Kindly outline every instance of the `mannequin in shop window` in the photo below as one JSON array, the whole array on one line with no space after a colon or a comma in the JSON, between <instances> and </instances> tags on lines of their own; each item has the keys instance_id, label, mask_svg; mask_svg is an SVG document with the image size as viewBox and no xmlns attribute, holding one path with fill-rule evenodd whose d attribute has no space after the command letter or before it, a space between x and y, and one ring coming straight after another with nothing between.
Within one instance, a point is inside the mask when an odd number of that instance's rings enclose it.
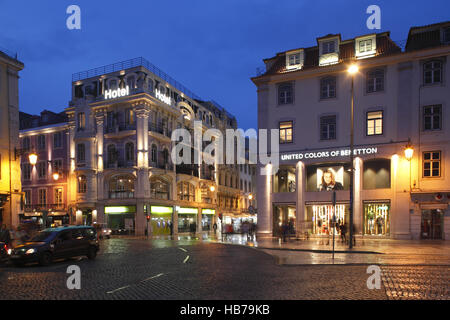
<instances>
[{"instance_id":1,"label":"mannequin in shop window","mask_svg":"<svg viewBox=\"0 0 450 320\"><path fill-rule=\"evenodd\" d=\"M322 182L319 187L319 190L322 191L343 190L343 185L339 182L335 181L335 177L333 172L331 170L327 170L323 172L322 178Z\"/></svg>"}]
</instances>

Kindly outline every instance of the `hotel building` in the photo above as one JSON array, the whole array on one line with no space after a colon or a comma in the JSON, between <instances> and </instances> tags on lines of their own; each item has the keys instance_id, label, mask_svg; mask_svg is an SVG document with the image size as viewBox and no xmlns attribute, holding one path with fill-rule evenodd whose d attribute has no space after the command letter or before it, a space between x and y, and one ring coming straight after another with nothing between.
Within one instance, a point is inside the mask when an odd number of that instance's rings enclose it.
<instances>
[{"instance_id":1,"label":"hotel building","mask_svg":"<svg viewBox=\"0 0 450 320\"><path fill-rule=\"evenodd\" d=\"M226 216L240 216L239 170L237 165L223 165L216 162L211 166L203 162L174 165L171 159L171 151L174 143L171 139L172 132L180 127L194 132L194 121L200 122L200 133L212 128L224 133L226 128L237 129L237 123L235 118L216 103L203 100L143 58L138 58L74 74L72 80L72 98L66 111L68 117L69 155L68 206L75 223L103 223L114 229L142 236L147 232L153 235L169 234L171 223L174 233L189 232L194 223L198 232L212 230L214 223L220 224L219 214ZM202 142L202 149L210 143ZM197 155L207 156L200 150Z\"/></svg>"},{"instance_id":2,"label":"hotel building","mask_svg":"<svg viewBox=\"0 0 450 320\"><path fill-rule=\"evenodd\" d=\"M0 50L0 225L4 224L9 228L18 226L18 213L21 212L21 204L22 196L21 192L20 169L19 130L19 89L18 85L19 73L24 67L23 63L17 60L17 55L5 50Z\"/></svg>"},{"instance_id":3,"label":"hotel building","mask_svg":"<svg viewBox=\"0 0 450 320\"><path fill-rule=\"evenodd\" d=\"M349 222L350 150L352 79L354 84L354 189L354 224L357 237L407 239L450 239L450 62L450 22L410 28L404 51L391 40L389 32L368 34L349 39L341 39L341 34L331 34L318 38L315 46L285 51L265 60L266 72L252 79L257 87L259 129L279 129L280 139L279 170L273 175L258 175L258 231L262 234L278 236L282 224L289 221L293 224L297 235L308 233L318 237L332 234L332 217L335 212L337 223ZM348 71L349 65L358 65L358 71L352 75ZM336 195L336 207L332 204L333 189Z\"/></svg>"}]
</instances>

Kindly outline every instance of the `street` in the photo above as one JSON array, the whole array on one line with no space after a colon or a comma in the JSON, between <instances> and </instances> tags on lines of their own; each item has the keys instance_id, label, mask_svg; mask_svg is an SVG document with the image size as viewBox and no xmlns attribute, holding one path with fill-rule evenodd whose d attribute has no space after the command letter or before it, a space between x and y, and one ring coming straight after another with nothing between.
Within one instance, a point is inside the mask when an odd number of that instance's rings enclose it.
<instances>
[{"instance_id":1,"label":"street","mask_svg":"<svg viewBox=\"0 0 450 320\"><path fill-rule=\"evenodd\" d=\"M101 248L96 260L90 262L87 258L58 261L47 267L33 265L17 268L8 265L0 267L0 299L130 299L134 300L151 299L222 299L226 300L263 299L285 300L300 299L450 299L450 265L381 265L382 275L382 284L380 289L367 289L367 263L339 265L318 264L314 265L280 264L284 260L263 250L239 245L223 244L210 241L184 239L180 240L155 240L114 238L102 241ZM81 289L68 290L66 283L70 274L66 273L68 265L78 265L81 270ZM301 252L302 255L321 255L317 253Z\"/></svg>"}]
</instances>

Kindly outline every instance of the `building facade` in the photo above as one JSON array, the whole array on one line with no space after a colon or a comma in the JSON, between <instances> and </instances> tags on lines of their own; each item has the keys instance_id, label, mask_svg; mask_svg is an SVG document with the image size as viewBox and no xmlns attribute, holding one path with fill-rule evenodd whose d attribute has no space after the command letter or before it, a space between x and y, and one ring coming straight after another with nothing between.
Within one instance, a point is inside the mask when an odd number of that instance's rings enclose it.
<instances>
[{"instance_id":1,"label":"building facade","mask_svg":"<svg viewBox=\"0 0 450 320\"><path fill-rule=\"evenodd\" d=\"M258 174L258 227L261 234L278 235L282 224L288 221L292 222L298 235L307 232L316 236L329 236L333 230L332 218L335 213L337 223L349 223L351 103L354 96L354 196L353 219L357 236L402 239L450 239L450 114L449 110L450 90L448 78L450 74L450 22L411 28L404 51L390 39L389 32L370 34L343 41L338 33L317 38L317 46L286 51L264 60L267 72L252 79L258 90L258 129L279 129L280 139L279 169L275 174L264 176ZM358 73L348 73L349 65L357 65ZM332 203L333 191L336 195L336 207Z\"/></svg>"},{"instance_id":2,"label":"building facade","mask_svg":"<svg viewBox=\"0 0 450 320\"><path fill-rule=\"evenodd\" d=\"M68 150L69 142L67 117L64 112L58 114L44 109L39 116L20 112L20 143L22 152L21 163L21 175L23 198L23 212L19 217L21 221L28 220L33 220L44 227L57 226L70 223L67 204L68 196ZM36 164L30 163L30 154L36 155Z\"/></svg>"},{"instance_id":3,"label":"building facade","mask_svg":"<svg viewBox=\"0 0 450 320\"><path fill-rule=\"evenodd\" d=\"M7 52L0 51L0 151L0 224L6 224L8 228L15 227L18 225L18 215L21 210L21 202L22 196L21 192L20 169L19 134L19 102L18 85L19 73L24 67L23 63L17 60L17 56Z\"/></svg>"},{"instance_id":4,"label":"building facade","mask_svg":"<svg viewBox=\"0 0 450 320\"><path fill-rule=\"evenodd\" d=\"M214 129L222 133L228 128L237 128L236 119L216 103L204 101L144 59L139 58L73 75L72 98L67 109L69 138L69 158L68 207L76 223L102 223L119 232L159 235L174 234L191 231L193 226L198 232L211 231L215 223L220 225L219 214L239 214L239 171L237 165L226 166L212 159L212 163L205 160L208 155L202 151L209 144L203 141L195 147L190 161L174 165L171 155L174 145L171 137L174 130L184 128L191 133L198 132L202 134L208 129Z\"/></svg>"}]
</instances>

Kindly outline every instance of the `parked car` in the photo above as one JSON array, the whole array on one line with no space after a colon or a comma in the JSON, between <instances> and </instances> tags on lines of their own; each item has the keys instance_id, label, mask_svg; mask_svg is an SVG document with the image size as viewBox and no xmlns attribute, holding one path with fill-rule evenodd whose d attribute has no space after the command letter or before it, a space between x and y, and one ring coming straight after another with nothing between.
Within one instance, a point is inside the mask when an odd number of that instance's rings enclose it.
<instances>
[{"instance_id":1,"label":"parked car","mask_svg":"<svg viewBox=\"0 0 450 320\"><path fill-rule=\"evenodd\" d=\"M54 259L78 257L79 256L87 256L90 260L95 259L99 249L99 245L95 228L88 226L64 226L66 227L50 228L46 229L38 233L28 241L22 244L17 246L12 249L9 257L13 264L17 266L32 262L37 262L41 265L46 265L51 264Z\"/></svg>"},{"instance_id":2,"label":"parked car","mask_svg":"<svg viewBox=\"0 0 450 320\"><path fill-rule=\"evenodd\" d=\"M109 228L105 226L102 226L100 230L100 236L99 234L100 239L105 238L110 239L112 232L113 231Z\"/></svg>"}]
</instances>

